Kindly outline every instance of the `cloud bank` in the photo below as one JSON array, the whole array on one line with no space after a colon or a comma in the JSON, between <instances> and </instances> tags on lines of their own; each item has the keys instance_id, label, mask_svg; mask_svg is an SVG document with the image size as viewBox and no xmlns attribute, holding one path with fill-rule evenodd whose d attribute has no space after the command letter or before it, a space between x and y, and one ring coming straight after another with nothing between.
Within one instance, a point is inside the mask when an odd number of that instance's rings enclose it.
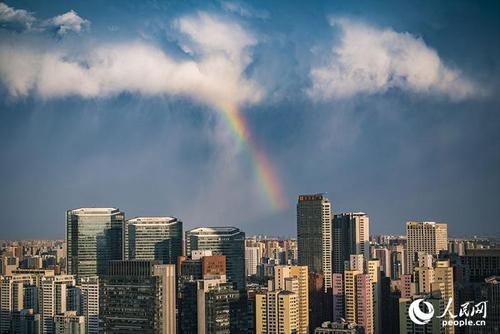
<instances>
[{"instance_id":1,"label":"cloud bank","mask_svg":"<svg viewBox=\"0 0 500 334\"><path fill-rule=\"evenodd\" d=\"M245 78L243 72L252 59L248 49L258 41L251 34L236 24L204 13L179 18L175 23L176 28L186 37L182 48L189 51L182 60L176 59L157 46L143 42L126 43L99 45L91 50L85 50L75 58L70 51L62 49L39 51L29 46L23 47L16 44L3 46L0 50L0 68L1 80L12 96L24 96L33 93L45 99L69 96L79 96L85 98L107 97L126 92L149 95L179 95L188 96L205 103L218 106L223 103L231 103L240 104L259 100L262 93L254 82ZM60 17L53 23L58 23L62 32L68 29L81 29L82 21Z\"/></svg>"},{"instance_id":2,"label":"cloud bank","mask_svg":"<svg viewBox=\"0 0 500 334\"><path fill-rule=\"evenodd\" d=\"M71 10L65 13L43 21L38 19L31 13L23 9L17 9L10 7L4 3L0 2L0 27L20 31L28 30L29 31L37 31L54 30L57 35L61 36L71 31L77 33L79 33L87 29L90 25L89 21L81 17L73 10Z\"/></svg>"},{"instance_id":3,"label":"cloud bank","mask_svg":"<svg viewBox=\"0 0 500 334\"><path fill-rule=\"evenodd\" d=\"M75 11L71 10L64 14L56 16L46 22L49 27L53 27L58 35L63 35L70 31L74 32L79 33L83 31L89 27L90 23L88 20L81 18Z\"/></svg>"},{"instance_id":4,"label":"cloud bank","mask_svg":"<svg viewBox=\"0 0 500 334\"><path fill-rule=\"evenodd\" d=\"M320 66L313 67L310 73L312 86L308 91L309 95L317 100L343 99L350 98L358 94L372 94L383 93L392 88L396 88L410 92L443 95L455 100L462 99L477 94L478 90L473 83L462 76L460 72L445 65L435 50L427 46L423 40L408 33L400 33L388 28L381 29L362 23L343 18L332 18L330 22L332 26L340 28L341 34L340 42L332 48L328 61Z\"/></svg>"},{"instance_id":5,"label":"cloud bank","mask_svg":"<svg viewBox=\"0 0 500 334\"><path fill-rule=\"evenodd\" d=\"M10 7L4 3L0 2L0 25L7 24L17 24L22 26L27 29L31 28L32 24L36 21L36 18L29 12L25 10L21 9L17 9Z\"/></svg>"}]
</instances>

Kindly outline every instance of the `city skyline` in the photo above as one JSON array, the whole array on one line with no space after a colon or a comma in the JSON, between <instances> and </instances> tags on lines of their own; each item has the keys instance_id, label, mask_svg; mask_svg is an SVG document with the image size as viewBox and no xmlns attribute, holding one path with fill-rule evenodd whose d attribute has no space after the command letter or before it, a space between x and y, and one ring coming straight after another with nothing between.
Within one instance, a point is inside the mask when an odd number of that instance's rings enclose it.
<instances>
[{"instance_id":1,"label":"city skyline","mask_svg":"<svg viewBox=\"0 0 500 334\"><path fill-rule=\"evenodd\" d=\"M406 221L433 221L447 223L450 235L500 234L500 154L500 99L496 92L500 86L499 2L403 3L397 1L277 3L223 0L208 2L79 2L0 1L0 154L4 163L0 166L2 217L0 224L2 239L30 239L59 238L65 210L80 207L119 207L129 218L148 215L180 217L186 230L199 226L236 226L248 234L295 235L295 203L297 194L326 192L335 213L363 211L370 215L371 234L403 234ZM27 209L36 215L25 215Z\"/></svg>"}]
</instances>

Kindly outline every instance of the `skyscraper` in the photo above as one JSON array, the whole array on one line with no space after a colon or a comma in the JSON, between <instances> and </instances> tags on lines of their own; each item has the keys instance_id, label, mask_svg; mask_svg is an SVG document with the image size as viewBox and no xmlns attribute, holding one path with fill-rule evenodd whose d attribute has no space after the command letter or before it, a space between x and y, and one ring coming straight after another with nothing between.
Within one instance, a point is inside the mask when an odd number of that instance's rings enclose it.
<instances>
[{"instance_id":1,"label":"skyscraper","mask_svg":"<svg viewBox=\"0 0 500 334\"><path fill-rule=\"evenodd\" d=\"M68 210L66 214L66 251L67 269L68 273L79 277L102 275L106 273L107 263L111 260L121 260L123 255L123 248L122 237L124 222L124 213L118 209L112 208L79 208L81 209Z\"/></svg>"},{"instance_id":2,"label":"skyscraper","mask_svg":"<svg viewBox=\"0 0 500 334\"><path fill-rule=\"evenodd\" d=\"M125 242L125 259L155 260L165 264L175 264L178 256L182 256L182 222L176 218L172 217L137 217L126 221L125 226L126 233L124 238Z\"/></svg>"},{"instance_id":3,"label":"skyscraper","mask_svg":"<svg viewBox=\"0 0 500 334\"><path fill-rule=\"evenodd\" d=\"M331 277L332 269L332 236L331 225L332 213L331 204L327 197L323 194L316 194L312 195L299 195L297 206L297 223L298 261L299 265L309 266L309 271L323 274L325 282L324 286L325 290L332 287Z\"/></svg>"},{"instance_id":4,"label":"skyscraper","mask_svg":"<svg viewBox=\"0 0 500 334\"><path fill-rule=\"evenodd\" d=\"M350 259L350 255L362 254L365 261L369 260L369 219L368 215L362 212L357 212L355 213L346 213L336 214L333 219L332 227L333 241L333 272L338 273L342 273L344 270L344 263Z\"/></svg>"},{"instance_id":5,"label":"skyscraper","mask_svg":"<svg viewBox=\"0 0 500 334\"><path fill-rule=\"evenodd\" d=\"M447 250L448 245L447 234L447 224L431 222L415 222L411 221L406 223L407 241L407 264L409 269L409 273L412 273L415 266L416 257L419 251L436 256L438 255L440 250Z\"/></svg>"},{"instance_id":6,"label":"skyscraper","mask_svg":"<svg viewBox=\"0 0 500 334\"><path fill-rule=\"evenodd\" d=\"M101 330L107 333L152 333L175 334L176 330L175 301L175 265L161 265L154 261L146 260L130 260L126 261L110 261L108 274L99 279L102 283L100 300L101 304L100 310L102 326Z\"/></svg>"},{"instance_id":7,"label":"skyscraper","mask_svg":"<svg viewBox=\"0 0 500 334\"><path fill-rule=\"evenodd\" d=\"M236 284L236 289L241 290L245 289L246 276L245 273L245 233L234 227L201 227L187 231L185 239L186 243L186 250L187 256L191 256L194 250L211 250L214 255L225 255L227 263L226 270L228 282Z\"/></svg>"}]
</instances>

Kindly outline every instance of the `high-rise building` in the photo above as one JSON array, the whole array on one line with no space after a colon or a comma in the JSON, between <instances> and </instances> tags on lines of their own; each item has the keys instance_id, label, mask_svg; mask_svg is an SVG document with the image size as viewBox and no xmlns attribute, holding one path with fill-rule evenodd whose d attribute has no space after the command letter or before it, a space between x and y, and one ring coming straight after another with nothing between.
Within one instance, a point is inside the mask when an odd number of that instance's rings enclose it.
<instances>
[{"instance_id":1,"label":"high-rise building","mask_svg":"<svg viewBox=\"0 0 500 334\"><path fill-rule=\"evenodd\" d=\"M460 257L461 262L468 270L469 275L468 279L472 282L484 282L485 279L492 276L500 276L500 249L467 249L466 254Z\"/></svg>"},{"instance_id":2,"label":"high-rise building","mask_svg":"<svg viewBox=\"0 0 500 334\"><path fill-rule=\"evenodd\" d=\"M259 247L245 247L245 268L246 276L250 276L258 274L257 273L257 266L260 262L261 255Z\"/></svg>"},{"instance_id":3,"label":"high-rise building","mask_svg":"<svg viewBox=\"0 0 500 334\"><path fill-rule=\"evenodd\" d=\"M369 219L368 215L362 212L335 214L332 224L333 244L333 272L342 273L345 268L345 261L350 261L350 255L361 254L366 262L370 257L369 228Z\"/></svg>"},{"instance_id":4,"label":"high-rise building","mask_svg":"<svg viewBox=\"0 0 500 334\"><path fill-rule=\"evenodd\" d=\"M391 279L398 280L401 275L408 274L407 261L406 253L404 245L395 245L390 247L390 253Z\"/></svg>"},{"instance_id":5,"label":"high-rise building","mask_svg":"<svg viewBox=\"0 0 500 334\"><path fill-rule=\"evenodd\" d=\"M407 259L406 259L410 273L412 273L415 266L416 258L419 252L430 254L437 257L442 250L447 250L448 245L447 224L431 222L417 222L411 221L406 223L407 241Z\"/></svg>"},{"instance_id":6,"label":"high-rise building","mask_svg":"<svg viewBox=\"0 0 500 334\"><path fill-rule=\"evenodd\" d=\"M124 245L125 259L155 260L165 264L175 264L178 257L182 255L182 240L183 236L182 227L182 222L176 218L172 217L137 217L126 221L125 224Z\"/></svg>"},{"instance_id":7,"label":"high-rise building","mask_svg":"<svg viewBox=\"0 0 500 334\"><path fill-rule=\"evenodd\" d=\"M427 267L418 267L414 268L414 274L417 291L417 293L421 295L428 294L440 295L446 307L450 302L450 309L454 311L454 292L453 269L450 265L448 260L438 260L433 267L425 266ZM454 333L454 327L449 325L446 329L446 333ZM444 318L448 320L453 320L449 314ZM428 264L425 260L421 264Z\"/></svg>"},{"instance_id":8,"label":"high-rise building","mask_svg":"<svg viewBox=\"0 0 500 334\"><path fill-rule=\"evenodd\" d=\"M55 334L86 334L85 325L85 317L77 315L77 311L66 311L66 312L54 316L54 324Z\"/></svg>"},{"instance_id":9,"label":"high-rise building","mask_svg":"<svg viewBox=\"0 0 500 334\"><path fill-rule=\"evenodd\" d=\"M333 316L332 318L334 322L339 321L345 318L344 311L344 291L343 278L343 274L339 273L333 273L332 276L332 300L333 298L332 305Z\"/></svg>"},{"instance_id":10,"label":"high-rise building","mask_svg":"<svg viewBox=\"0 0 500 334\"><path fill-rule=\"evenodd\" d=\"M373 259L367 261L367 271L371 285L373 308L372 306L373 314L373 325L374 333L378 334L382 334L381 328L382 306L382 279L380 263L380 259Z\"/></svg>"},{"instance_id":11,"label":"high-rise building","mask_svg":"<svg viewBox=\"0 0 500 334\"><path fill-rule=\"evenodd\" d=\"M85 277L79 280L79 288L81 292L81 303L80 310L81 314L85 317L85 334L99 334L99 280L97 276L93 277Z\"/></svg>"},{"instance_id":12,"label":"high-rise building","mask_svg":"<svg viewBox=\"0 0 500 334\"><path fill-rule=\"evenodd\" d=\"M227 267L226 265L227 281L236 285L236 289L241 290L245 289L246 285L245 264L245 233L234 227L201 227L187 231L185 239L186 243L186 252L187 256L191 256L194 250L211 250L213 254L226 256Z\"/></svg>"},{"instance_id":13,"label":"high-rise building","mask_svg":"<svg viewBox=\"0 0 500 334\"><path fill-rule=\"evenodd\" d=\"M110 261L108 274L101 278L100 314L102 326L101 330L108 334L119 333L152 333L175 334L176 330L175 300L176 296L175 287L175 265L165 264L160 265L157 261L145 260L130 260L126 261Z\"/></svg>"},{"instance_id":14,"label":"high-rise building","mask_svg":"<svg viewBox=\"0 0 500 334\"><path fill-rule=\"evenodd\" d=\"M345 316L345 320L349 323L358 323L357 314L357 297L356 280L356 276L362 274L362 271L352 270L345 270L344 273L344 292L345 310L344 312Z\"/></svg>"},{"instance_id":15,"label":"high-rise building","mask_svg":"<svg viewBox=\"0 0 500 334\"><path fill-rule=\"evenodd\" d=\"M373 251L373 258L376 258L380 260L380 266L383 272L385 277L391 277L391 253L388 248L384 247L375 247Z\"/></svg>"},{"instance_id":16,"label":"high-rise building","mask_svg":"<svg viewBox=\"0 0 500 334\"><path fill-rule=\"evenodd\" d=\"M373 308L374 303L373 298L373 291L372 284L369 274L359 274L355 276L356 294L356 314L357 324L364 329L364 334L372 334L375 332L374 323L374 316L376 315Z\"/></svg>"},{"instance_id":17,"label":"high-rise building","mask_svg":"<svg viewBox=\"0 0 500 334\"><path fill-rule=\"evenodd\" d=\"M332 268L332 230L331 226L332 214L332 209L331 204L327 197L323 194L316 194L312 195L299 195L297 206L297 233L298 255L298 265L309 266L309 271L324 274L324 287L325 291L332 286L331 278Z\"/></svg>"},{"instance_id":18,"label":"high-rise building","mask_svg":"<svg viewBox=\"0 0 500 334\"><path fill-rule=\"evenodd\" d=\"M309 284L308 279L309 279L308 266L275 266L274 279L274 288L280 290L285 290L293 292L297 294L298 302L298 317L299 321L298 334L307 334L309 329L309 294L308 288Z\"/></svg>"},{"instance_id":19,"label":"high-rise building","mask_svg":"<svg viewBox=\"0 0 500 334\"><path fill-rule=\"evenodd\" d=\"M500 333L500 276L492 276L485 279L485 283L483 288L483 292L482 294L489 304L488 317L486 323L486 333Z\"/></svg>"},{"instance_id":20,"label":"high-rise building","mask_svg":"<svg viewBox=\"0 0 500 334\"><path fill-rule=\"evenodd\" d=\"M10 333L14 317L24 309L24 287L34 284L30 275L15 275L13 276L0 276L0 333Z\"/></svg>"},{"instance_id":21,"label":"high-rise building","mask_svg":"<svg viewBox=\"0 0 500 334\"><path fill-rule=\"evenodd\" d=\"M41 326L41 318L40 314L36 314L32 309L23 309L19 315L19 322L16 328L17 332L25 334L38 334L42 333ZM16 331L13 332L16 333Z\"/></svg>"},{"instance_id":22,"label":"high-rise building","mask_svg":"<svg viewBox=\"0 0 500 334\"><path fill-rule=\"evenodd\" d=\"M298 295L295 293L290 291L278 289L278 290L258 292L255 297L256 313L256 334L289 334L300 333L299 328L299 306Z\"/></svg>"},{"instance_id":23,"label":"high-rise building","mask_svg":"<svg viewBox=\"0 0 500 334\"><path fill-rule=\"evenodd\" d=\"M44 334L51 334L55 333L54 321L54 317L67 311L68 287L71 287L75 285L75 280L73 275L57 275L55 276L47 277L43 277L41 283L41 300L40 309L42 325L42 330Z\"/></svg>"},{"instance_id":24,"label":"high-rise building","mask_svg":"<svg viewBox=\"0 0 500 334\"><path fill-rule=\"evenodd\" d=\"M247 329L246 308L247 308L246 295L241 291L233 289L232 284L227 284L221 281L214 284L210 283L206 284L207 280L199 280L197 292L197 326L198 333L216 334L219 333L246 333Z\"/></svg>"},{"instance_id":25,"label":"high-rise building","mask_svg":"<svg viewBox=\"0 0 500 334\"><path fill-rule=\"evenodd\" d=\"M125 217L123 212L118 209L112 208L79 208L81 209L68 210L66 214L66 250L67 272L78 277L102 275L106 273L108 261L113 260L121 260L123 256L123 229Z\"/></svg>"}]
</instances>

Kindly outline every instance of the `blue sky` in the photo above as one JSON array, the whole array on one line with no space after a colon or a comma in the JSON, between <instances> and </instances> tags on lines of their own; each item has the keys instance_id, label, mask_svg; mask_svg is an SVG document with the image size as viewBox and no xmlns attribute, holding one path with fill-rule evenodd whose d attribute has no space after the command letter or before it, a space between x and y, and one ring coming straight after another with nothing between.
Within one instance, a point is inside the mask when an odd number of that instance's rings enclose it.
<instances>
[{"instance_id":1,"label":"blue sky","mask_svg":"<svg viewBox=\"0 0 500 334\"><path fill-rule=\"evenodd\" d=\"M371 217L371 233L403 233L405 220L446 221L451 235L478 234L498 235L500 210L500 51L500 7L496 1L402 2L398 1L318 2L232 2L71 1L65 2L8 1L0 3L0 200L2 212L0 238L54 238L64 236L64 210L82 206L117 206L130 217L141 215L174 215L185 221L185 227L234 224L250 234L295 235L295 202L298 193L327 192L335 211L366 211ZM263 148L281 181L287 206L279 211L271 206L259 188L257 176L243 146L239 145L219 112L221 102L237 106L244 115L259 147Z\"/></svg>"}]
</instances>

